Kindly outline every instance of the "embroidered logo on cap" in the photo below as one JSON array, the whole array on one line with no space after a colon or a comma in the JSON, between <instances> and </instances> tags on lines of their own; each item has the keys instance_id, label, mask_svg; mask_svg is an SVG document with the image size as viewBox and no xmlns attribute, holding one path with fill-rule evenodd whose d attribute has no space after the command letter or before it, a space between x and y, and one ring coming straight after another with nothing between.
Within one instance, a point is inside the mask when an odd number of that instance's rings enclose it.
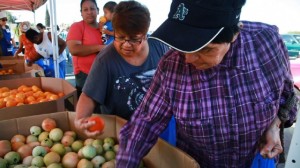
<instances>
[{"instance_id":1,"label":"embroidered logo on cap","mask_svg":"<svg viewBox=\"0 0 300 168\"><path fill-rule=\"evenodd\" d=\"M173 19L179 19L180 21L184 20L186 15L188 14L188 10L184 5L184 3L182 3L178 5L176 13L173 15Z\"/></svg>"}]
</instances>

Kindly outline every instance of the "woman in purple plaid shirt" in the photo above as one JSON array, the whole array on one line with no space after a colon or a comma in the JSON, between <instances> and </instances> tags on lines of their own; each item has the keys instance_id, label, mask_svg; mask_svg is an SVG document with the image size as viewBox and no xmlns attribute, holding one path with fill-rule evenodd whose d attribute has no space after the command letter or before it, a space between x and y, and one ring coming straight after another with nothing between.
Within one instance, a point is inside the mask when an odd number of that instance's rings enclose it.
<instances>
[{"instance_id":1,"label":"woman in purple plaid shirt","mask_svg":"<svg viewBox=\"0 0 300 168\"><path fill-rule=\"evenodd\" d=\"M117 168L136 168L140 161L147 153L155 143L160 133L166 126L172 115L175 116L177 128L177 146L197 160L202 168L211 167L250 167L256 153L260 152L264 157L275 158L282 152L282 147L279 134L279 128L281 121L277 115L280 107L288 101L288 95L293 95L293 84L287 52L278 32L278 27L256 22L239 21L239 17L245 0L197 0L193 1L185 0L173 0L167 20L153 33L151 38L159 40L173 48L161 60L151 85L142 102L128 123L122 128L120 138L120 148L117 157ZM296 114L296 107L292 107L289 111L289 123L294 122Z\"/></svg>"}]
</instances>

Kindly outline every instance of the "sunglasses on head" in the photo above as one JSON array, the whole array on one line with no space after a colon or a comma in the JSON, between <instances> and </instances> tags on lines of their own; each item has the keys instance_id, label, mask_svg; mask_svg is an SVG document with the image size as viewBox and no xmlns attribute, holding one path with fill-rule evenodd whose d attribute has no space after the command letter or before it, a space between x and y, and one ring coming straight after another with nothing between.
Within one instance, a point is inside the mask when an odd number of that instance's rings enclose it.
<instances>
[{"instance_id":1,"label":"sunglasses on head","mask_svg":"<svg viewBox=\"0 0 300 168\"><path fill-rule=\"evenodd\" d=\"M7 21L7 18L3 18L0 20L4 21Z\"/></svg>"}]
</instances>

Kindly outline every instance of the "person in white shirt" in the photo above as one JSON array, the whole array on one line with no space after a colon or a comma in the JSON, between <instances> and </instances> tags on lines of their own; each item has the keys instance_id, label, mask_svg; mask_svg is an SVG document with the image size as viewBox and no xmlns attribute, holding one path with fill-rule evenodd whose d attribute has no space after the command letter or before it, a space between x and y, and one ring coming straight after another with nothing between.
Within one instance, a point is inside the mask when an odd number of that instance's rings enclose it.
<instances>
[{"instance_id":1,"label":"person in white shirt","mask_svg":"<svg viewBox=\"0 0 300 168\"><path fill-rule=\"evenodd\" d=\"M53 51L54 49L52 45L51 32L40 32L40 33L35 30L31 29L29 29L26 33L26 38L33 43L36 50L42 57L37 61L35 62L39 65L44 69L45 76L50 77L55 77L54 66L53 55ZM59 56L57 60L59 63L59 78L65 78L65 63L66 63L64 54L66 53L64 51L66 47L66 42L58 36L58 46Z\"/></svg>"}]
</instances>

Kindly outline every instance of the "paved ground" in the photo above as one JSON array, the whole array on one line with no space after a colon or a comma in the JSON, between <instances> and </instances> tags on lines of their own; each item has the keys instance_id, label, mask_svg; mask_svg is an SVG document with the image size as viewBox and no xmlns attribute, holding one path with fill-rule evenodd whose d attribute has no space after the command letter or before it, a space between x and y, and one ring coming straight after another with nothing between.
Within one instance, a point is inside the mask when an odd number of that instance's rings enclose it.
<instances>
[{"instance_id":1,"label":"paved ground","mask_svg":"<svg viewBox=\"0 0 300 168\"><path fill-rule=\"evenodd\" d=\"M75 86L75 75L74 77L72 62L70 61L68 62L67 60L66 67L66 78L65 79L69 82L74 86Z\"/></svg>"}]
</instances>

